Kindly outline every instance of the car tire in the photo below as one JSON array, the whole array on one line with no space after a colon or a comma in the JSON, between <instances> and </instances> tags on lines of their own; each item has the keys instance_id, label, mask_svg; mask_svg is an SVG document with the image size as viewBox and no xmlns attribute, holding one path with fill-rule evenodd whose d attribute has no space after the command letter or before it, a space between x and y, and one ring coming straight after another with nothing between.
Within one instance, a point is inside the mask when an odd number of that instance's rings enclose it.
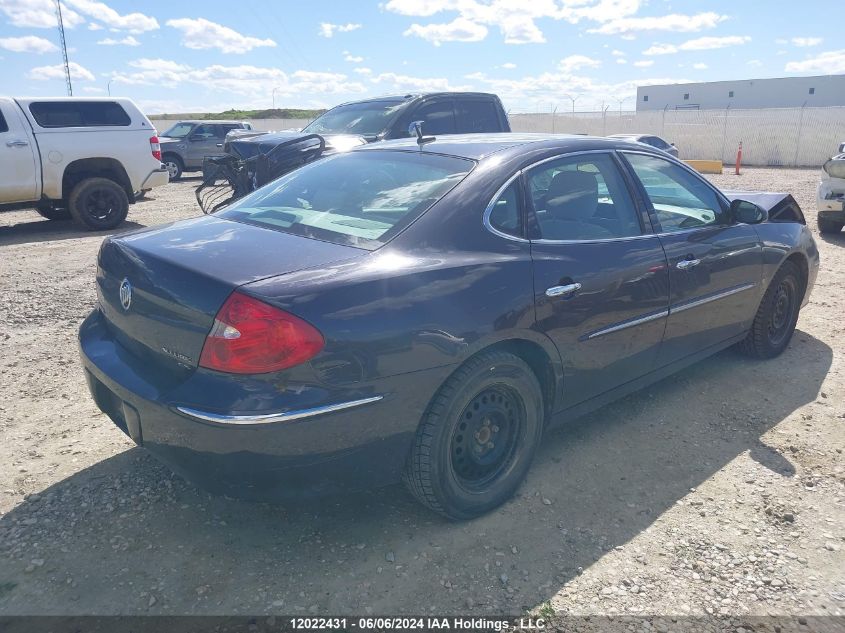
<instances>
[{"instance_id":1,"label":"car tire","mask_svg":"<svg viewBox=\"0 0 845 633\"><path fill-rule=\"evenodd\" d=\"M818 226L820 233L825 234L836 234L840 232L845 224L838 222L830 220L818 218Z\"/></svg>"},{"instance_id":2,"label":"car tire","mask_svg":"<svg viewBox=\"0 0 845 633\"><path fill-rule=\"evenodd\" d=\"M511 497L526 475L540 441L544 425L543 393L539 382L529 366L519 357L503 351L483 352L470 359L450 376L434 396L418 428L402 479L415 498L432 510L453 520L470 519L494 509Z\"/></svg>"},{"instance_id":3,"label":"car tire","mask_svg":"<svg viewBox=\"0 0 845 633\"><path fill-rule=\"evenodd\" d=\"M106 230L114 228L123 222L127 218L129 201L125 190L118 183L106 178L95 177L86 179L76 185L69 196L69 209L74 220L89 230Z\"/></svg>"},{"instance_id":4,"label":"car tire","mask_svg":"<svg viewBox=\"0 0 845 633\"><path fill-rule=\"evenodd\" d=\"M803 296L804 288L799 269L793 262L787 261L781 266L767 289L758 309L747 337L738 344L738 349L745 355L760 359L772 358L782 353L789 343L796 325Z\"/></svg>"},{"instance_id":5,"label":"car tire","mask_svg":"<svg viewBox=\"0 0 845 633\"><path fill-rule=\"evenodd\" d=\"M181 159L177 155L169 154L165 154L162 158L162 163L168 169L169 179L171 182L177 180L181 177L184 170L184 165Z\"/></svg>"},{"instance_id":6,"label":"car tire","mask_svg":"<svg viewBox=\"0 0 845 633\"><path fill-rule=\"evenodd\" d=\"M70 220L72 216L67 208L57 208L48 203L41 203L36 208L37 212L43 217L49 220L57 221L66 220Z\"/></svg>"}]
</instances>

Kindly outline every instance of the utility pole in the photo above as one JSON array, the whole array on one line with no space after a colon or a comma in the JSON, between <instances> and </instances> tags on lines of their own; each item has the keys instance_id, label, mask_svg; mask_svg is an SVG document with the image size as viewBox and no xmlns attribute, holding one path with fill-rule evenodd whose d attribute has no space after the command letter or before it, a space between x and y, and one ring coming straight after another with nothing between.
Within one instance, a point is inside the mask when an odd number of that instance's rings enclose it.
<instances>
[{"instance_id":1,"label":"utility pole","mask_svg":"<svg viewBox=\"0 0 845 633\"><path fill-rule=\"evenodd\" d=\"M64 66L67 92L68 96L73 96L71 78L70 74L65 35L62 16L60 0L55 0L57 20Z\"/></svg>"}]
</instances>

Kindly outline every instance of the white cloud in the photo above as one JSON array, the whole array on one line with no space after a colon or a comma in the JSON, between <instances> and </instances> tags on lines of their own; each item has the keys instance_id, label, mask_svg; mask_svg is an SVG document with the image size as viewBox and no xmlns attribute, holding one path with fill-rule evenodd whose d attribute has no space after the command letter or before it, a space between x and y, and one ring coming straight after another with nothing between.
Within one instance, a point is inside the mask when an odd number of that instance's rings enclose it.
<instances>
[{"instance_id":1,"label":"white cloud","mask_svg":"<svg viewBox=\"0 0 845 633\"><path fill-rule=\"evenodd\" d=\"M129 35L129 36L119 40L111 38L106 38L97 42L98 45L115 46L113 45L139 46L142 44L133 36Z\"/></svg>"},{"instance_id":2,"label":"white cloud","mask_svg":"<svg viewBox=\"0 0 845 633\"><path fill-rule=\"evenodd\" d=\"M7 16L10 25L23 28L55 28L58 24L55 12L55 6L52 0L0 0L0 11ZM62 6L63 21L65 28L72 28L85 22L83 17L68 7Z\"/></svg>"},{"instance_id":3,"label":"white cloud","mask_svg":"<svg viewBox=\"0 0 845 633\"><path fill-rule=\"evenodd\" d=\"M617 49L613 49L611 53L614 57L623 57L627 55L622 51Z\"/></svg>"},{"instance_id":4,"label":"white cloud","mask_svg":"<svg viewBox=\"0 0 845 633\"><path fill-rule=\"evenodd\" d=\"M785 67L785 72L794 72L798 73L811 72L815 72L827 74L845 73L845 49L824 52L815 57L799 61L788 62Z\"/></svg>"},{"instance_id":5,"label":"white cloud","mask_svg":"<svg viewBox=\"0 0 845 633\"><path fill-rule=\"evenodd\" d=\"M36 67L30 70L28 74L29 78L40 81L53 80L64 80L65 76L64 66L61 63L56 65ZM76 62L69 62L71 81L93 81L95 78L91 72Z\"/></svg>"},{"instance_id":6,"label":"white cloud","mask_svg":"<svg viewBox=\"0 0 845 633\"><path fill-rule=\"evenodd\" d=\"M352 55L349 51L343 51L344 59L345 61L353 63L360 63L365 59L361 56L356 56Z\"/></svg>"},{"instance_id":7,"label":"white cloud","mask_svg":"<svg viewBox=\"0 0 845 633\"><path fill-rule=\"evenodd\" d=\"M384 6L385 10L407 16L430 17L443 12L459 14L450 22L443 22L424 25L413 23L405 34L417 35L435 43L446 41L478 41L486 37L488 25L498 27L507 44L541 43L547 40L537 24L536 20L545 18L576 23L582 20L601 22L624 16L633 15L639 8L642 0L564 0L560 3L553 0L534 0L527 2L516 0L491 0L487 3L476 0L389 0ZM450 34L457 36L452 40L447 39Z\"/></svg>"},{"instance_id":8,"label":"white cloud","mask_svg":"<svg viewBox=\"0 0 845 633\"><path fill-rule=\"evenodd\" d=\"M116 83L135 85L151 85L171 88L182 84L207 86L214 86L215 90L230 92L242 95L269 94L273 87L277 89L277 95L298 96L305 94L337 94L360 93L366 91L362 83L350 80L345 74L316 72L299 70L289 74L277 68L242 65L231 66L215 65L199 68L169 60L142 58L129 62L131 72L114 72L109 75Z\"/></svg>"},{"instance_id":9,"label":"white cloud","mask_svg":"<svg viewBox=\"0 0 845 633\"><path fill-rule=\"evenodd\" d=\"M259 47L276 47L276 42L271 39L262 39L243 35L230 28L202 18L182 18L167 20L167 25L183 32L182 45L188 48L198 50L216 48L225 53L242 54Z\"/></svg>"},{"instance_id":10,"label":"white cloud","mask_svg":"<svg viewBox=\"0 0 845 633\"><path fill-rule=\"evenodd\" d=\"M122 15L104 3L93 0L64 0L64 3L71 6L78 11L98 21L115 30L125 30L135 33L139 33L159 29L159 22L153 17L137 12Z\"/></svg>"},{"instance_id":11,"label":"white cloud","mask_svg":"<svg viewBox=\"0 0 845 633\"><path fill-rule=\"evenodd\" d=\"M761 60L757 59L752 59L747 62L747 66L748 65L752 67L759 67L763 66L763 62Z\"/></svg>"},{"instance_id":12,"label":"white cloud","mask_svg":"<svg viewBox=\"0 0 845 633\"><path fill-rule=\"evenodd\" d=\"M678 49L687 51L694 50L709 50L744 44L752 40L750 36L725 36L723 37L703 37L687 41L680 45Z\"/></svg>"},{"instance_id":13,"label":"white cloud","mask_svg":"<svg viewBox=\"0 0 845 633\"><path fill-rule=\"evenodd\" d=\"M642 52L643 55L649 56L671 54L677 53L679 49L677 46L669 44L660 44L656 43L651 46Z\"/></svg>"},{"instance_id":14,"label":"white cloud","mask_svg":"<svg viewBox=\"0 0 845 633\"><path fill-rule=\"evenodd\" d=\"M516 64L509 62L508 62L501 65L501 68L510 70L514 69L518 66Z\"/></svg>"},{"instance_id":15,"label":"white cloud","mask_svg":"<svg viewBox=\"0 0 845 633\"><path fill-rule=\"evenodd\" d=\"M358 67L353 69L353 72L363 75L368 75L372 74L373 71L369 68L365 67Z\"/></svg>"},{"instance_id":16,"label":"white cloud","mask_svg":"<svg viewBox=\"0 0 845 633\"><path fill-rule=\"evenodd\" d=\"M816 46L822 43L823 38L819 37L796 37L791 40L794 46L801 47L809 47Z\"/></svg>"},{"instance_id":17,"label":"white cloud","mask_svg":"<svg viewBox=\"0 0 845 633\"><path fill-rule=\"evenodd\" d=\"M40 54L57 51L58 47L49 40L35 36L24 36L20 37L16 37L0 38L0 48L14 52L23 53L31 53Z\"/></svg>"},{"instance_id":18,"label":"white cloud","mask_svg":"<svg viewBox=\"0 0 845 633\"><path fill-rule=\"evenodd\" d=\"M693 64L693 68L699 70L704 70L708 68L707 64L702 62L698 62L698 63Z\"/></svg>"},{"instance_id":19,"label":"white cloud","mask_svg":"<svg viewBox=\"0 0 845 633\"><path fill-rule=\"evenodd\" d=\"M91 94L102 94L108 92L104 89L99 87L91 86L86 86L82 88L83 92Z\"/></svg>"},{"instance_id":20,"label":"white cloud","mask_svg":"<svg viewBox=\"0 0 845 633\"><path fill-rule=\"evenodd\" d=\"M715 27L719 23L725 20L727 16L718 14L714 12L706 12L693 15L673 14L651 17L630 17L614 19L597 28L588 29L588 33L594 33L612 35L623 35L635 32L650 31L693 32Z\"/></svg>"},{"instance_id":21,"label":"white cloud","mask_svg":"<svg viewBox=\"0 0 845 633\"><path fill-rule=\"evenodd\" d=\"M339 33L350 32L362 28L362 25L358 23L348 23L343 25L339 24L325 23L326 22L320 24L319 36L320 35L327 38L332 38L335 33Z\"/></svg>"},{"instance_id":22,"label":"white cloud","mask_svg":"<svg viewBox=\"0 0 845 633\"><path fill-rule=\"evenodd\" d=\"M623 58L617 58L616 61L617 64L627 64L627 59Z\"/></svg>"},{"instance_id":23,"label":"white cloud","mask_svg":"<svg viewBox=\"0 0 845 633\"><path fill-rule=\"evenodd\" d=\"M88 25L88 29L92 31L96 31L103 30L104 27L94 22L90 22Z\"/></svg>"},{"instance_id":24,"label":"white cloud","mask_svg":"<svg viewBox=\"0 0 845 633\"><path fill-rule=\"evenodd\" d=\"M601 61L582 55L570 55L560 61L558 66L562 72L567 73L583 68L596 68L601 66Z\"/></svg>"},{"instance_id":25,"label":"white cloud","mask_svg":"<svg viewBox=\"0 0 845 633\"><path fill-rule=\"evenodd\" d=\"M406 36L416 36L431 42L437 47L444 41L474 42L480 41L486 38L488 31L486 27L459 16L450 23L425 25L413 24L402 34Z\"/></svg>"},{"instance_id":26,"label":"white cloud","mask_svg":"<svg viewBox=\"0 0 845 633\"><path fill-rule=\"evenodd\" d=\"M450 84L448 79L444 78L424 78L398 74L394 73L382 73L371 78L370 81L374 84L380 85L389 91L398 92L431 92L464 90L470 88L467 86L455 86Z\"/></svg>"},{"instance_id":27,"label":"white cloud","mask_svg":"<svg viewBox=\"0 0 845 633\"><path fill-rule=\"evenodd\" d=\"M634 67L644 68L652 66L654 64L654 60L638 60L633 63Z\"/></svg>"}]
</instances>

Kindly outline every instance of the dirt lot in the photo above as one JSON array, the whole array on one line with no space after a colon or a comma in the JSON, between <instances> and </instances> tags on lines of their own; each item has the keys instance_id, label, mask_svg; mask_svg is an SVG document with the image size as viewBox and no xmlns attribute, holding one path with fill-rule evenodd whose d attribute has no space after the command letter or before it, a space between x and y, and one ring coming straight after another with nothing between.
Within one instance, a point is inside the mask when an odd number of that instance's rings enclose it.
<instances>
[{"instance_id":1,"label":"dirt lot","mask_svg":"<svg viewBox=\"0 0 845 633\"><path fill-rule=\"evenodd\" d=\"M843 354L845 291L845 236L819 239L823 265L810 306L803 311L790 348L777 360L755 363L727 351L550 435L518 497L489 516L467 523L447 523L416 505L399 486L355 496L287 506L262 505L212 497L183 482L134 445L93 406L77 358L76 327L94 304L94 257L104 234L81 233L71 223L42 221L33 211L0 214L0 344L0 614L433 613L519 613L528 609L578 614L842 614L845 610L845 540ZM713 177L724 188L791 190L812 219L817 171L748 169L743 176ZM130 210L131 226L150 225L197 214L190 181L164 187Z\"/></svg>"}]
</instances>

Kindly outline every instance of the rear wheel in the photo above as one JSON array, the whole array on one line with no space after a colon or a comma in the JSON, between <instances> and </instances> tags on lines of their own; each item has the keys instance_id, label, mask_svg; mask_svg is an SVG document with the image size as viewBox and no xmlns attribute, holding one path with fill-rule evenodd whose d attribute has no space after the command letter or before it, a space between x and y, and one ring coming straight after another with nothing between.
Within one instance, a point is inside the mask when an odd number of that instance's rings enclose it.
<instances>
[{"instance_id":1,"label":"rear wheel","mask_svg":"<svg viewBox=\"0 0 845 633\"><path fill-rule=\"evenodd\" d=\"M69 210L74 219L89 230L107 230L115 227L124 221L128 213L129 200L125 191L120 185L113 181L105 178L88 178L77 184L72 191L69 198Z\"/></svg>"},{"instance_id":2,"label":"rear wheel","mask_svg":"<svg viewBox=\"0 0 845 633\"><path fill-rule=\"evenodd\" d=\"M789 343L796 325L803 295L803 286L798 268L794 263L787 261L780 268L768 288L759 307L751 328L746 338L738 346L739 350L749 356L762 359L774 357L782 353Z\"/></svg>"},{"instance_id":3,"label":"rear wheel","mask_svg":"<svg viewBox=\"0 0 845 633\"><path fill-rule=\"evenodd\" d=\"M827 219L818 218L818 223L819 231L824 234L832 234L839 233L842 229L845 224Z\"/></svg>"},{"instance_id":4,"label":"rear wheel","mask_svg":"<svg viewBox=\"0 0 845 633\"><path fill-rule=\"evenodd\" d=\"M171 154L167 154L163 156L162 162L168 171L170 181L174 181L180 178L184 169L184 165L179 157Z\"/></svg>"},{"instance_id":5,"label":"rear wheel","mask_svg":"<svg viewBox=\"0 0 845 633\"><path fill-rule=\"evenodd\" d=\"M434 397L418 429L403 479L412 494L427 507L451 519L468 519L490 511L510 498L524 478L534 457L543 429L543 399L540 384L529 366L519 358L509 353L496 351L483 353L469 360L450 377Z\"/></svg>"}]
</instances>

